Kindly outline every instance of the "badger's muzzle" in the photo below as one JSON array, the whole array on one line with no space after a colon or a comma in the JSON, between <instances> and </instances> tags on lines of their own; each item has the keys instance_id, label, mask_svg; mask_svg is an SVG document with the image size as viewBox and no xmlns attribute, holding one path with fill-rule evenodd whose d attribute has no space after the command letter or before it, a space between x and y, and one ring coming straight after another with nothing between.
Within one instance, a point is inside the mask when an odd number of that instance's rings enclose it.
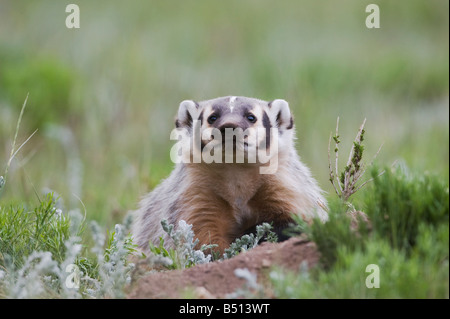
<instances>
[{"instance_id":1,"label":"badger's muzzle","mask_svg":"<svg viewBox=\"0 0 450 319\"><path fill-rule=\"evenodd\" d=\"M233 123L225 123L218 128L220 131L222 138L222 144L224 145L227 143L232 143L232 145L235 145L237 140L237 136L235 133L235 128L236 130L239 126Z\"/></svg>"}]
</instances>

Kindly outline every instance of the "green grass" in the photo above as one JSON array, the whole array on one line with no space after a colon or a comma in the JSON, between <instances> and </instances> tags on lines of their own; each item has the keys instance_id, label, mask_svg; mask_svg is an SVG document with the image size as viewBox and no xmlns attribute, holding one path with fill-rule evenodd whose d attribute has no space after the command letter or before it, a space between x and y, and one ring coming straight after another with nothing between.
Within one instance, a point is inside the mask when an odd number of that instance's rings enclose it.
<instances>
[{"instance_id":1,"label":"green grass","mask_svg":"<svg viewBox=\"0 0 450 319\"><path fill-rule=\"evenodd\" d=\"M19 268L23 265L24 259L34 251L49 251L55 260L60 261L64 260L65 254L65 248L64 243L69 237L70 218L64 215L57 209L53 198L50 194L36 207L30 210L24 207L16 206L0 207L0 257L0 267L5 267L5 262L2 258L8 258L8 262Z\"/></svg>"},{"instance_id":2,"label":"green grass","mask_svg":"<svg viewBox=\"0 0 450 319\"><path fill-rule=\"evenodd\" d=\"M416 245L420 231L424 227L433 227L437 229L440 226L448 226L449 220L449 191L448 182L444 182L435 176L428 174L411 174L405 175L400 173L387 170L384 177L375 179L372 191L368 193L366 201L366 212L377 232L377 236L388 241L393 248L403 250L408 252Z\"/></svg>"}]
</instances>

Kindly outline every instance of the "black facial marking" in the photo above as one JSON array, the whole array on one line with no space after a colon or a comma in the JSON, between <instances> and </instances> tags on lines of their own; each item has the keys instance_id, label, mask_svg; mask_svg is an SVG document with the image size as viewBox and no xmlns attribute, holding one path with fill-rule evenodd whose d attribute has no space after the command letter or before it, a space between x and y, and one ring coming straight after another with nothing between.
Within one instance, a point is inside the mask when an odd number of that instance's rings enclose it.
<instances>
[{"instance_id":1,"label":"black facial marking","mask_svg":"<svg viewBox=\"0 0 450 319\"><path fill-rule=\"evenodd\" d=\"M269 149L270 147L270 128L272 127L270 121L270 120L266 112L264 110L263 116L263 120L262 120L264 128L266 129L266 148Z\"/></svg>"},{"instance_id":2,"label":"black facial marking","mask_svg":"<svg viewBox=\"0 0 450 319\"><path fill-rule=\"evenodd\" d=\"M186 126L192 129L193 119L189 111L187 109L186 112L186 120L182 122L181 123L179 119L176 120L175 124L177 128L181 127L182 126ZM194 102L195 106L198 110L199 107L199 105L197 102L193 101L191 102Z\"/></svg>"},{"instance_id":3,"label":"black facial marking","mask_svg":"<svg viewBox=\"0 0 450 319\"><path fill-rule=\"evenodd\" d=\"M270 119L269 118L266 112L264 110L263 117L263 125L266 129L270 129L271 127Z\"/></svg>"},{"instance_id":4,"label":"black facial marking","mask_svg":"<svg viewBox=\"0 0 450 319\"><path fill-rule=\"evenodd\" d=\"M281 110L277 115L276 120L277 123L277 127L280 127L282 123L281 120Z\"/></svg>"},{"instance_id":5,"label":"black facial marking","mask_svg":"<svg viewBox=\"0 0 450 319\"><path fill-rule=\"evenodd\" d=\"M198 118L198 119L202 125L203 123L203 109Z\"/></svg>"},{"instance_id":6,"label":"black facial marking","mask_svg":"<svg viewBox=\"0 0 450 319\"><path fill-rule=\"evenodd\" d=\"M291 116L290 120L290 124L289 125L286 129L288 130L292 129L294 124L293 121L293 117Z\"/></svg>"},{"instance_id":7,"label":"black facial marking","mask_svg":"<svg viewBox=\"0 0 450 319\"><path fill-rule=\"evenodd\" d=\"M187 118L186 123L188 127L192 127L192 122L193 122L191 114L188 112L187 113Z\"/></svg>"}]
</instances>

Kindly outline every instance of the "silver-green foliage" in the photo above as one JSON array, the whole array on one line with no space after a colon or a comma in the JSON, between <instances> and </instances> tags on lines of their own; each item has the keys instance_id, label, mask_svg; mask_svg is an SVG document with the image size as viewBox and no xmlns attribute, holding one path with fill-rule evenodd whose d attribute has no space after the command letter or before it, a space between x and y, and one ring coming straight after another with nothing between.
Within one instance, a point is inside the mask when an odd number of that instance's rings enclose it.
<instances>
[{"instance_id":1,"label":"silver-green foliage","mask_svg":"<svg viewBox=\"0 0 450 319\"><path fill-rule=\"evenodd\" d=\"M192 229L192 225L188 224L183 220L179 221L178 226L175 231L173 224L169 224L167 220L162 220L161 224L164 230L172 241L174 248L165 249L163 238L160 238L160 243L158 247L150 243L150 249L153 254L162 256L170 259L171 261L167 266L171 269L188 268L198 264L201 264L210 262L212 257L210 254L205 255L205 251L216 246L217 245L202 245L200 249L196 249L199 242L195 237L194 231Z\"/></svg>"},{"instance_id":2,"label":"silver-green foliage","mask_svg":"<svg viewBox=\"0 0 450 319\"><path fill-rule=\"evenodd\" d=\"M242 237L238 238L231 244L229 248L225 249L224 258L227 259L232 257L244 251L254 248L259 244L260 240L266 237L266 240L270 242L276 242L278 239L276 234L272 230L272 226L268 223L264 223L256 226L256 234L252 233L243 235Z\"/></svg>"}]
</instances>

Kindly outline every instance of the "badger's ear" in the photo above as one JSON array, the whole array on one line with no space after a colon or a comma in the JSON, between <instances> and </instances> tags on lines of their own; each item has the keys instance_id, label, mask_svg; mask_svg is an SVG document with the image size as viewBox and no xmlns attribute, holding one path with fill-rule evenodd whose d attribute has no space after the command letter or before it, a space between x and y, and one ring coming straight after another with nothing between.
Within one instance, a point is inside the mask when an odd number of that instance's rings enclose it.
<instances>
[{"instance_id":1,"label":"badger's ear","mask_svg":"<svg viewBox=\"0 0 450 319\"><path fill-rule=\"evenodd\" d=\"M175 124L177 128L186 127L192 127L193 119L198 119L200 114L198 102L197 104L195 101L189 100L185 100L180 103Z\"/></svg>"},{"instance_id":2,"label":"badger's ear","mask_svg":"<svg viewBox=\"0 0 450 319\"><path fill-rule=\"evenodd\" d=\"M269 103L270 115L271 122L275 124L279 129L286 129L288 130L293 128L293 119L290 110L288 102L281 99L277 99Z\"/></svg>"}]
</instances>

